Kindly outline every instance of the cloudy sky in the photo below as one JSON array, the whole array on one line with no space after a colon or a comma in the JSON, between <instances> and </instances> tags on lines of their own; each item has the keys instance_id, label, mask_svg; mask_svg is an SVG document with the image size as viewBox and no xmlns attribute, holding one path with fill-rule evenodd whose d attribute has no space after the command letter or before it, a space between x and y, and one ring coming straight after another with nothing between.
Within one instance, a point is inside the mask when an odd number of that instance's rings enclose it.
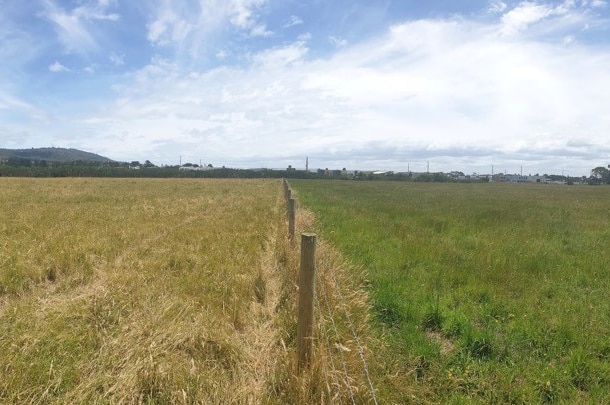
<instances>
[{"instance_id":1,"label":"cloudy sky","mask_svg":"<svg viewBox=\"0 0 610 405\"><path fill-rule=\"evenodd\" d=\"M508 0L97 0L0 0L0 148L23 148L52 146L78 148L122 161L149 160L156 164L201 163L232 167L304 167L308 155L311 168L334 168L426 171L460 170L469 173L504 172L586 174L595 166L610 164L610 4L605 0L512 1Z\"/></svg>"}]
</instances>

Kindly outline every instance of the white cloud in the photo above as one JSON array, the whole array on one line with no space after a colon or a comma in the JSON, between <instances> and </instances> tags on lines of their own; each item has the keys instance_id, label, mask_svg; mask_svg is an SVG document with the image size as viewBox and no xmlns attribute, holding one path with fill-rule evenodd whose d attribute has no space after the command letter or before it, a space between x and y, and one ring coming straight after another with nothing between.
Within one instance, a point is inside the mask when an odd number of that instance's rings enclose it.
<instances>
[{"instance_id":1,"label":"white cloud","mask_svg":"<svg viewBox=\"0 0 610 405\"><path fill-rule=\"evenodd\" d=\"M123 54L119 55L115 53L111 53L111 54L109 57L110 60L113 65L118 66L124 65L125 61L124 63L125 55Z\"/></svg>"},{"instance_id":2,"label":"white cloud","mask_svg":"<svg viewBox=\"0 0 610 405\"><path fill-rule=\"evenodd\" d=\"M115 1L104 0L100 0L95 3L90 1L82 3L80 6L75 8L72 12L75 15L87 20L102 20L117 21L120 19L120 15L116 13L108 13L107 9L115 5Z\"/></svg>"},{"instance_id":3,"label":"white cloud","mask_svg":"<svg viewBox=\"0 0 610 405\"><path fill-rule=\"evenodd\" d=\"M45 3L48 9L46 17L54 23L55 23L58 31L59 38L68 51L74 51L83 52L91 49L95 47L95 41L83 24L79 17L73 14L66 13L56 7L55 4L50 1L46 1Z\"/></svg>"},{"instance_id":4,"label":"white cloud","mask_svg":"<svg viewBox=\"0 0 610 405\"><path fill-rule=\"evenodd\" d=\"M576 2L576 0L565 0L558 4L527 1L522 2L502 15L501 19L502 25L501 33L508 36L521 34L530 30L531 28L536 27L536 33L540 35L556 32L572 30L576 27L588 27L590 19L595 19L593 10L605 5L596 0L591 1L583 0Z\"/></svg>"},{"instance_id":5,"label":"white cloud","mask_svg":"<svg viewBox=\"0 0 610 405\"><path fill-rule=\"evenodd\" d=\"M151 7L153 16L147 24L147 39L154 45L172 48L179 54L186 54L192 59L196 59L206 55L223 42L224 35L229 31L236 31L245 38L270 37L274 34L262 20L258 10L266 4L268 0L229 0L225 1L217 0L212 1L206 0L193 1L177 0L158 0L157 4Z\"/></svg>"},{"instance_id":6,"label":"white cloud","mask_svg":"<svg viewBox=\"0 0 610 405\"><path fill-rule=\"evenodd\" d=\"M610 78L606 68L610 63L610 53L600 53L573 42L567 51L560 51L553 44L498 36L498 27L456 19L445 21L418 21L395 26L384 35L367 42L345 46L327 60L307 60L308 48L304 41L252 54L250 67L238 68L224 67L202 72L183 72L169 61L156 60L121 90L123 97L104 114L111 124L103 126L106 134L125 134L119 141L136 146L158 161L166 153L191 153L220 160L222 164L247 164L263 157L275 160L305 155L337 162L352 162L362 169L388 158L414 162L422 156L444 162L451 168L483 159L509 162L508 153L522 165L534 159L551 168L561 167L572 154L576 157L572 165L588 165L592 146L603 150L610 125L605 109L610 97L604 89L610 88ZM108 143L116 142L118 151L119 140L108 137ZM521 21L542 21L536 17ZM285 144L286 136L294 140Z\"/></svg>"},{"instance_id":7,"label":"white cloud","mask_svg":"<svg viewBox=\"0 0 610 405\"><path fill-rule=\"evenodd\" d=\"M46 11L41 15L55 24L58 34L60 40L66 49L71 52L86 53L98 47L97 43L88 25L91 20L100 20L117 21L120 17L118 14L106 13L106 8L110 6L110 2L106 1L102 1L94 4L90 3L84 3L80 6L68 11L66 11L60 7L52 0L42 0Z\"/></svg>"},{"instance_id":8,"label":"white cloud","mask_svg":"<svg viewBox=\"0 0 610 405\"><path fill-rule=\"evenodd\" d=\"M5 110L11 117L24 115L33 123L42 123L46 124L48 121L48 114L44 111L26 100L20 98L3 91L0 88L0 114ZM3 126L0 130L3 139L9 140L9 138L14 138L14 140L23 142L26 137L24 134L28 131L25 129L15 127L10 119L3 120ZM13 136L10 135L12 132Z\"/></svg>"},{"instance_id":9,"label":"white cloud","mask_svg":"<svg viewBox=\"0 0 610 405\"><path fill-rule=\"evenodd\" d=\"M550 2L520 2L510 7L501 1L491 2L489 12L471 20L464 16L437 20L416 20L390 26L383 33L365 39L330 37L319 31L312 31L318 40L309 44L312 34L302 34L291 44L278 32L272 39L251 41L254 34L271 36L268 27L282 27L285 21L265 20L267 1L182 1L160 0L149 16L147 40L157 48L148 66L121 76L103 77L104 70L89 59L82 65L69 59L73 71L90 73L114 91L114 101L98 100L96 111L62 106L59 114L50 106L44 126L15 126L11 133L23 131L49 133L57 143L78 146L119 159L167 163L179 155L227 166L295 165L294 160L308 154L313 166L404 169L408 161L415 171L417 161L431 160L433 166L467 171L481 162L524 165L536 161L548 168L589 167L593 158L609 151L610 117L605 110L610 101L609 52L606 45L586 46L586 37L597 33L603 24L596 1ZM66 49L88 49L99 41L89 23L109 24L114 0L97 0L101 18L92 13L88 20L83 12L54 10L65 19ZM0 108L7 117L14 110L33 118L32 109L18 107L19 98L0 97ZM112 47L101 55L117 65L125 63L124 48ZM190 55L205 47L208 64ZM68 69L58 61L47 67L55 73ZM312 47L326 41L324 53ZM66 134L92 134L79 140ZM588 23L588 32L580 31Z\"/></svg>"},{"instance_id":10,"label":"white cloud","mask_svg":"<svg viewBox=\"0 0 610 405\"><path fill-rule=\"evenodd\" d=\"M157 45L166 45L172 43L179 43L185 40L188 35L195 29L195 25L186 18L183 18L174 12L170 2L166 2L165 7L159 9L159 16L152 22L147 25L148 29L148 40Z\"/></svg>"},{"instance_id":11,"label":"white cloud","mask_svg":"<svg viewBox=\"0 0 610 405\"><path fill-rule=\"evenodd\" d=\"M499 0L494 0L489 3L488 10L486 10L490 13L495 14L501 13L505 11L508 5L504 2Z\"/></svg>"},{"instance_id":12,"label":"white cloud","mask_svg":"<svg viewBox=\"0 0 610 405\"><path fill-rule=\"evenodd\" d=\"M304 22L300 17L293 15L289 18L291 19L282 27L287 28L294 26L303 24Z\"/></svg>"},{"instance_id":13,"label":"white cloud","mask_svg":"<svg viewBox=\"0 0 610 405\"><path fill-rule=\"evenodd\" d=\"M252 28L250 32L250 36L253 37L269 37L273 35L273 32L267 30L266 25L262 24L252 27Z\"/></svg>"},{"instance_id":14,"label":"white cloud","mask_svg":"<svg viewBox=\"0 0 610 405\"><path fill-rule=\"evenodd\" d=\"M297 37L298 41L306 42L310 40L312 37L311 33L307 32L308 33L301 34Z\"/></svg>"},{"instance_id":15,"label":"white cloud","mask_svg":"<svg viewBox=\"0 0 610 405\"><path fill-rule=\"evenodd\" d=\"M553 14L554 10L553 8L547 5L542 5L531 2L524 2L517 7L511 10L502 16L502 21L504 25L502 33L509 34L517 33L525 29L529 26L542 20Z\"/></svg>"},{"instance_id":16,"label":"white cloud","mask_svg":"<svg viewBox=\"0 0 610 405\"><path fill-rule=\"evenodd\" d=\"M231 23L240 28L245 29L250 28L255 25L258 18L257 9L259 8L267 2L267 0L229 0L228 3L229 13L231 17Z\"/></svg>"},{"instance_id":17,"label":"white cloud","mask_svg":"<svg viewBox=\"0 0 610 405\"><path fill-rule=\"evenodd\" d=\"M589 5L593 8L601 8L607 6L607 1L603 0L594 0L586 1L588 0L583 0L583 5Z\"/></svg>"},{"instance_id":18,"label":"white cloud","mask_svg":"<svg viewBox=\"0 0 610 405\"><path fill-rule=\"evenodd\" d=\"M34 108L30 104L26 102L8 94L4 93L0 90L0 110L4 110L23 109L28 110Z\"/></svg>"},{"instance_id":19,"label":"white cloud","mask_svg":"<svg viewBox=\"0 0 610 405\"><path fill-rule=\"evenodd\" d=\"M564 45L569 45L573 44L576 40L574 36L572 35L568 35L564 37L563 42Z\"/></svg>"},{"instance_id":20,"label":"white cloud","mask_svg":"<svg viewBox=\"0 0 610 405\"><path fill-rule=\"evenodd\" d=\"M70 69L63 65L57 61L54 62L54 63L48 66L49 71L56 73L63 72L70 72Z\"/></svg>"},{"instance_id":21,"label":"white cloud","mask_svg":"<svg viewBox=\"0 0 610 405\"><path fill-rule=\"evenodd\" d=\"M227 58L230 54L231 53L226 50L218 50L215 55L218 60L223 60Z\"/></svg>"},{"instance_id":22,"label":"white cloud","mask_svg":"<svg viewBox=\"0 0 610 405\"><path fill-rule=\"evenodd\" d=\"M285 67L293 64L297 62L302 62L303 57L307 54L308 50L304 42L299 41L287 46L274 48L263 51L253 56L252 60L256 65L263 66L269 69L275 69Z\"/></svg>"},{"instance_id":23,"label":"white cloud","mask_svg":"<svg viewBox=\"0 0 610 405\"><path fill-rule=\"evenodd\" d=\"M166 40L177 42L184 39L187 35L194 31L200 31L209 33L216 29L221 27L228 22L239 29L250 32L254 29L258 34L266 32L265 24L259 22L258 9L265 4L268 0L243 0L213 1L201 0L197 3L191 3L181 0L175 1L161 0L160 4L155 5L156 17L148 24L149 32L148 37L153 43L162 40L164 36L170 36Z\"/></svg>"},{"instance_id":24,"label":"white cloud","mask_svg":"<svg viewBox=\"0 0 610 405\"><path fill-rule=\"evenodd\" d=\"M329 42L333 45L338 48L346 46L348 43L348 41L344 39L340 39L333 36L329 36Z\"/></svg>"}]
</instances>

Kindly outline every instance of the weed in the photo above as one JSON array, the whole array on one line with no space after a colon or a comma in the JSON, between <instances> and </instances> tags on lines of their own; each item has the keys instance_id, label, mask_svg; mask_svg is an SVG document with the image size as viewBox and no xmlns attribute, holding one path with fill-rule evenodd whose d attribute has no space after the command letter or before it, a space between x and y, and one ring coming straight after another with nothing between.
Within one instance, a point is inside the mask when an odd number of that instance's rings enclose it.
<instances>
[{"instance_id":1,"label":"weed","mask_svg":"<svg viewBox=\"0 0 610 405\"><path fill-rule=\"evenodd\" d=\"M549 380L541 382L539 380L536 384L536 389L540 397L540 401L545 404L551 404L556 403L559 398L559 393L556 386Z\"/></svg>"},{"instance_id":2,"label":"weed","mask_svg":"<svg viewBox=\"0 0 610 405\"><path fill-rule=\"evenodd\" d=\"M464 337L464 346L467 352L475 359L487 359L491 357L494 351L493 338L491 334L485 330L471 329L468 334Z\"/></svg>"},{"instance_id":3,"label":"weed","mask_svg":"<svg viewBox=\"0 0 610 405\"><path fill-rule=\"evenodd\" d=\"M438 300L433 304L429 305L429 309L425 312L423 320L422 325L425 330L440 331L442 328L445 317L441 311Z\"/></svg>"}]
</instances>

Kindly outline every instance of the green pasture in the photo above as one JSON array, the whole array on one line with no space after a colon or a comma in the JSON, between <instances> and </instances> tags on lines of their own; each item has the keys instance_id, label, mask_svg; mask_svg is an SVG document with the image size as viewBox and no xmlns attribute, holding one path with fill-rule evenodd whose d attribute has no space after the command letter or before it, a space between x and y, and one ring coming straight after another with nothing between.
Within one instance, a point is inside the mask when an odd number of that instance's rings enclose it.
<instances>
[{"instance_id":1,"label":"green pasture","mask_svg":"<svg viewBox=\"0 0 610 405\"><path fill-rule=\"evenodd\" d=\"M375 323L390 346L379 364L392 363L384 370L377 370L376 382L381 395L388 401L406 403L610 403L610 267L609 263L610 223L610 187L513 184L422 184L416 183L292 180L291 185L297 192L300 203L315 212L321 235L337 246L349 260L367 270Z\"/></svg>"}]
</instances>

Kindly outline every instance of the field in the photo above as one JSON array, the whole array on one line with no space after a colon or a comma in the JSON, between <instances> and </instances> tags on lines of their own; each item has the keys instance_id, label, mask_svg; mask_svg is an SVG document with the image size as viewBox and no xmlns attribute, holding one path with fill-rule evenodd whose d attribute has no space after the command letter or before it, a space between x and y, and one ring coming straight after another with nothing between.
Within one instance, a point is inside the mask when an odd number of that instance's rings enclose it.
<instances>
[{"instance_id":1,"label":"field","mask_svg":"<svg viewBox=\"0 0 610 405\"><path fill-rule=\"evenodd\" d=\"M610 403L610 286L608 241L610 236L610 187L491 184L419 184L413 183L291 180L298 199L297 232L318 232L314 351L313 365L304 371L296 366L296 321L298 240L288 241L285 207L279 180L111 179L0 179L0 403L362 403L430 403Z\"/></svg>"},{"instance_id":2,"label":"field","mask_svg":"<svg viewBox=\"0 0 610 405\"><path fill-rule=\"evenodd\" d=\"M390 346L377 361L388 368L376 371L375 382L380 394L389 403L610 403L610 251L610 187L503 184L436 184L292 180L291 184L303 205L314 212L321 235L340 250L351 262L368 272L368 285L377 329Z\"/></svg>"},{"instance_id":3,"label":"field","mask_svg":"<svg viewBox=\"0 0 610 405\"><path fill-rule=\"evenodd\" d=\"M298 247L288 241L280 180L21 179L0 178L0 403L322 403L349 397L366 402L366 393L353 393L363 379L347 372L357 367L356 351L343 358L345 373L337 377L327 365L340 353L326 345L342 341L345 321L331 311L320 314L316 334L325 333L332 317L337 326L334 337L315 345L315 362L309 370L298 373L295 359L296 303L296 272L298 268ZM335 301L338 290L321 276L317 287ZM332 253L321 244L320 269L334 262ZM352 305L347 299L348 306L366 316L366 299ZM298 215L298 229L308 218ZM352 293L358 289L346 283Z\"/></svg>"}]
</instances>

